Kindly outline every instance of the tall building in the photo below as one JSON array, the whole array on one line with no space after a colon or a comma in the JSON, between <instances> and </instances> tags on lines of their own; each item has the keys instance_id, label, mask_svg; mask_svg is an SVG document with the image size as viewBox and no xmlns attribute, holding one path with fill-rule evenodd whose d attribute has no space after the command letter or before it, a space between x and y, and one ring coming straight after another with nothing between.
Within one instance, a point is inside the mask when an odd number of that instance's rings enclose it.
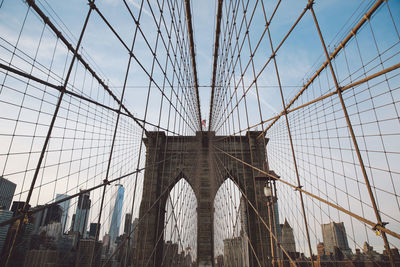
<instances>
[{"instance_id":1,"label":"tall building","mask_svg":"<svg viewBox=\"0 0 400 267\"><path fill-rule=\"evenodd\" d=\"M60 252L59 251L46 249L47 250L41 249L43 250L30 250L26 252L24 266L34 267L51 266L57 266L59 263Z\"/></svg>"},{"instance_id":2,"label":"tall building","mask_svg":"<svg viewBox=\"0 0 400 267\"><path fill-rule=\"evenodd\" d=\"M223 240L224 246L224 256L223 261L225 266L239 267L245 267L249 266L248 257L247 259L243 252L245 251L245 246L247 246L247 242L243 236L238 236L240 237L236 237L228 239Z\"/></svg>"},{"instance_id":3,"label":"tall building","mask_svg":"<svg viewBox=\"0 0 400 267\"><path fill-rule=\"evenodd\" d=\"M132 215L130 213L126 213L125 218L124 229L124 233L128 235L132 230Z\"/></svg>"},{"instance_id":4,"label":"tall building","mask_svg":"<svg viewBox=\"0 0 400 267\"><path fill-rule=\"evenodd\" d=\"M281 234L281 225L279 219L279 211L277 198L275 196L273 204L273 211L270 212L273 212L272 216L274 216L274 220L276 229L277 236L280 236Z\"/></svg>"},{"instance_id":5,"label":"tall building","mask_svg":"<svg viewBox=\"0 0 400 267\"><path fill-rule=\"evenodd\" d=\"M59 205L62 209L62 215L61 219L62 229L63 233L65 233L67 229L66 228L66 227L68 216L70 201L71 200L67 200L65 201L60 203ZM68 197L68 195L62 194L57 194L56 197L56 201L59 201L67 197Z\"/></svg>"},{"instance_id":6,"label":"tall building","mask_svg":"<svg viewBox=\"0 0 400 267\"><path fill-rule=\"evenodd\" d=\"M6 240L5 240L3 248L1 261L0 265L4 267L5 261L8 257L11 247L13 247L13 253L9 259L13 266L23 266L26 253L31 246L31 242L33 233L33 224L29 223L23 223L19 229L20 220L17 220L9 227ZM19 228L18 235L16 235L18 227Z\"/></svg>"},{"instance_id":7,"label":"tall building","mask_svg":"<svg viewBox=\"0 0 400 267\"><path fill-rule=\"evenodd\" d=\"M5 241L6 240L9 228L10 225L0 226L0 255L3 248ZM13 212L8 210L4 208L0 208L0 223L9 219L13 216Z\"/></svg>"},{"instance_id":8,"label":"tall building","mask_svg":"<svg viewBox=\"0 0 400 267\"><path fill-rule=\"evenodd\" d=\"M62 213L62 208L58 205L53 205L55 206L51 206L46 209L45 210L44 221L43 225L47 225L51 223L61 223Z\"/></svg>"},{"instance_id":9,"label":"tall building","mask_svg":"<svg viewBox=\"0 0 400 267\"><path fill-rule=\"evenodd\" d=\"M38 231L40 227L45 226L52 223L61 223L62 213L62 208L58 205L54 205L35 213L32 215L33 221L33 231L36 232Z\"/></svg>"},{"instance_id":10,"label":"tall building","mask_svg":"<svg viewBox=\"0 0 400 267\"><path fill-rule=\"evenodd\" d=\"M37 233L39 229L42 226L42 222L44 217L45 210L41 210L31 215L33 226L33 230L36 234ZM42 206L43 205L38 205L37 208Z\"/></svg>"},{"instance_id":11,"label":"tall building","mask_svg":"<svg viewBox=\"0 0 400 267\"><path fill-rule=\"evenodd\" d=\"M163 251L164 255L163 254L164 261L163 265L166 267L171 267L179 265L177 264L179 260L179 245L176 243L172 243L172 241L166 241L166 243L164 243L164 247Z\"/></svg>"},{"instance_id":12,"label":"tall building","mask_svg":"<svg viewBox=\"0 0 400 267\"><path fill-rule=\"evenodd\" d=\"M45 225L41 227L40 227L39 231L41 232L44 231L47 237L51 237L52 238L55 240L59 240L62 236L63 235L62 230L62 224L59 222L52 222L50 223Z\"/></svg>"},{"instance_id":13,"label":"tall building","mask_svg":"<svg viewBox=\"0 0 400 267\"><path fill-rule=\"evenodd\" d=\"M343 253L347 255L351 254L351 249L349 248L345 227L343 223L343 222L336 223L334 222L329 222L331 223L321 225L322 229L323 241L325 248L325 252L330 254L334 254L335 250L335 247L339 248L342 252Z\"/></svg>"},{"instance_id":14,"label":"tall building","mask_svg":"<svg viewBox=\"0 0 400 267\"><path fill-rule=\"evenodd\" d=\"M321 256L324 255L325 255L325 248L324 243L321 242L317 244L317 254Z\"/></svg>"},{"instance_id":15,"label":"tall building","mask_svg":"<svg viewBox=\"0 0 400 267\"><path fill-rule=\"evenodd\" d=\"M133 241L133 246L135 246L137 237L138 237L139 229L138 227L139 223L139 219L137 218L135 218L132 224L132 227L133 231L131 235L132 243Z\"/></svg>"},{"instance_id":16,"label":"tall building","mask_svg":"<svg viewBox=\"0 0 400 267\"><path fill-rule=\"evenodd\" d=\"M122 210L124 194L124 188L122 185L118 184L118 188L117 193L115 200L115 202L113 208L109 234L110 234L110 244L113 244L118 236L119 236L119 232L121 221Z\"/></svg>"},{"instance_id":17,"label":"tall building","mask_svg":"<svg viewBox=\"0 0 400 267\"><path fill-rule=\"evenodd\" d=\"M218 255L216 258L216 265L214 266L219 267L224 267L223 255Z\"/></svg>"},{"instance_id":18,"label":"tall building","mask_svg":"<svg viewBox=\"0 0 400 267\"><path fill-rule=\"evenodd\" d=\"M78 204L76 210L75 217L73 221L72 227L73 231L78 232L84 237L86 236L87 223L88 223L90 207L91 205L90 195L88 191L85 193L80 195L78 199Z\"/></svg>"},{"instance_id":19,"label":"tall building","mask_svg":"<svg viewBox=\"0 0 400 267\"><path fill-rule=\"evenodd\" d=\"M17 185L1 176L0 177L0 207L4 207L5 210L9 210L11 205L12 200L15 192L16 186Z\"/></svg>"},{"instance_id":20,"label":"tall building","mask_svg":"<svg viewBox=\"0 0 400 267\"><path fill-rule=\"evenodd\" d=\"M103 237L103 240L102 241L104 254L108 253L110 245L110 238L109 234L105 234Z\"/></svg>"},{"instance_id":21,"label":"tall building","mask_svg":"<svg viewBox=\"0 0 400 267\"><path fill-rule=\"evenodd\" d=\"M294 236L293 229L289 224L286 218L284 224L280 224L280 233L279 237L280 243L282 246L286 251L287 252L296 252L296 247L295 240Z\"/></svg>"},{"instance_id":22,"label":"tall building","mask_svg":"<svg viewBox=\"0 0 400 267\"><path fill-rule=\"evenodd\" d=\"M71 223L70 230L73 231L74 229L75 222L76 214L73 214L71 219Z\"/></svg>"},{"instance_id":23,"label":"tall building","mask_svg":"<svg viewBox=\"0 0 400 267\"><path fill-rule=\"evenodd\" d=\"M89 234L89 238L94 239L96 235L97 229L101 227L100 226L98 223L90 223Z\"/></svg>"},{"instance_id":24,"label":"tall building","mask_svg":"<svg viewBox=\"0 0 400 267\"><path fill-rule=\"evenodd\" d=\"M81 239L79 242L78 251L77 249L75 266L78 267L85 267L100 266L101 252L102 244L101 242L89 239Z\"/></svg>"}]
</instances>

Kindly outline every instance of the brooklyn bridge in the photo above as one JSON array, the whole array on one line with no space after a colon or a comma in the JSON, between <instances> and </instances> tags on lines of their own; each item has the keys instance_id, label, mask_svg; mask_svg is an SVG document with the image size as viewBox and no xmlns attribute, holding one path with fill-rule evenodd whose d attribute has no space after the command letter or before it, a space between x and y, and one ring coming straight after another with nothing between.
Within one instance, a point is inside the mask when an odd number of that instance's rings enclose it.
<instances>
[{"instance_id":1,"label":"brooklyn bridge","mask_svg":"<svg viewBox=\"0 0 400 267\"><path fill-rule=\"evenodd\" d=\"M393 0L328 1L316 0L69 0L0 0L0 266L131 266L178 267L205 266L280 266L400 266L400 29L400 2Z\"/></svg>"}]
</instances>

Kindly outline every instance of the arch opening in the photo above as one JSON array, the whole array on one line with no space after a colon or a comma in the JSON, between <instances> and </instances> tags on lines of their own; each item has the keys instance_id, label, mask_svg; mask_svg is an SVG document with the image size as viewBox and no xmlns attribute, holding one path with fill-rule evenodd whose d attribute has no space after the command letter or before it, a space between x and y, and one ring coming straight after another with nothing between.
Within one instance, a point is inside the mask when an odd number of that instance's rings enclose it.
<instances>
[{"instance_id":1,"label":"arch opening","mask_svg":"<svg viewBox=\"0 0 400 267\"><path fill-rule=\"evenodd\" d=\"M165 207L164 236L164 242L162 266L183 266L181 267L191 266L192 262L196 261L197 255L197 199L194 191L185 178L181 178L170 191L169 195L166 201Z\"/></svg>"},{"instance_id":2,"label":"arch opening","mask_svg":"<svg viewBox=\"0 0 400 267\"><path fill-rule=\"evenodd\" d=\"M217 191L214 200L214 250L215 262L219 267L220 265L224 266L249 266L248 240L246 227L247 227L246 219L245 202L238 186L228 177L221 185Z\"/></svg>"}]
</instances>

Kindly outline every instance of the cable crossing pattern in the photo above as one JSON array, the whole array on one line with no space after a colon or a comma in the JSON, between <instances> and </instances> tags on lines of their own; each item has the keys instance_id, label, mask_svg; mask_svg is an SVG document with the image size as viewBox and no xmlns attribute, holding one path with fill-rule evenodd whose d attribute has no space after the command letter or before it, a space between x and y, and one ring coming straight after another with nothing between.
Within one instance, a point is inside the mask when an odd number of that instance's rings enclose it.
<instances>
[{"instance_id":1,"label":"cable crossing pattern","mask_svg":"<svg viewBox=\"0 0 400 267\"><path fill-rule=\"evenodd\" d=\"M330 1L238 0L229 1L149 0L96 1L0 0L0 266L249 266L398 266L400 239L400 77L400 4L392 0Z\"/></svg>"}]
</instances>

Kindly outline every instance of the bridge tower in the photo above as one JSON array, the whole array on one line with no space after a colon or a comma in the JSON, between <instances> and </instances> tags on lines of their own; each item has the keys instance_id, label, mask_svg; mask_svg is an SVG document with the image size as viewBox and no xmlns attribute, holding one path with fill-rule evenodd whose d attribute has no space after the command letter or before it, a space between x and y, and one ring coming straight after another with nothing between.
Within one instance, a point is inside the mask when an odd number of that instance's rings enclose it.
<instances>
[{"instance_id":1,"label":"bridge tower","mask_svg":"<svg viewBox=\"0 0 400 267\"><path fill-rule=\"evenodd\" d=\"M260 199L259 195L263 192L264 182L254 178L262 175L251 168L237 162L218 150L220 148L235 157L262 170L266 170L266 144L268 140L264 137L258 138L262 132L256 131L249 131L243 136L215 136L215 132L197 132L195 136L166 136L164 132L148 132L144 142L146 146L146 166L144 177L142 202L140 206L138 234L136 255L133 255L136 266L162 266L164 241L163 236L166 202L170 191L182 177L189 183L195 193L198 205L197 210L198 227L197 234L197 260L198 266L214 266L213 221L214 207L213 203L217 190L227 178L232 179L247 196L248 223L249 255L250 266L259 266L258 259L253 255L262 255L266 258L271 255L270 242L270 236L262 221L258 218L257 213L268 223L266 203L258 203ZM224 161L224 172L216 171L218 162L218 157ZM266 266L266 262L261 265Z\"/></svg>"}]
</instances>

